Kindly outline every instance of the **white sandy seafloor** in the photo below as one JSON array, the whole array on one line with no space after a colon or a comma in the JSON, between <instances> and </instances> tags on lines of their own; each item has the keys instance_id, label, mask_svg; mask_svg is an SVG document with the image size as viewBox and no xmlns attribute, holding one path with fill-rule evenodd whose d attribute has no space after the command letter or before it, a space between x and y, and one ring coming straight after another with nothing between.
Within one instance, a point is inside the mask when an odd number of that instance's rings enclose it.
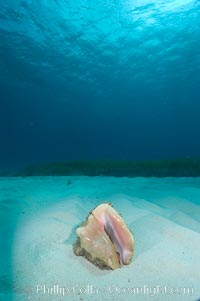
<instances>
[{"instance_id":1,"label":"white sandy seafloor","mask_svg":"<svg viewBox=\"0 0 200 301\"><path fill-rule=\"evenodd\" d=\"M0 300L22 301L26 300L41 301L50 300L54 301L75 300L121 301L130 300L170 300L199 300L200 294L200 178L125 178L103 177L81 177L40 177L18 178L0 178L1 238L0 275L1 285ZM135 242L135 252L132 263L114 271L99 269L82 257L75 256L71 245L76 241L75 228L84 221L89 211L105 200L111 202L116 210L121 213L126 223L134 234Z\"/></svg>"}]
</instances>

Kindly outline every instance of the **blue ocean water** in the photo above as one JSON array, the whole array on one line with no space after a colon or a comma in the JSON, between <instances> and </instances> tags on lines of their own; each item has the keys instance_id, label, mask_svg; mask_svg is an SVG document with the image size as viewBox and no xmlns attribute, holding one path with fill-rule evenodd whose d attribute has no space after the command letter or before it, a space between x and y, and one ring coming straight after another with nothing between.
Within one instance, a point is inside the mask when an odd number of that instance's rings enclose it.
<instances>
[{"instance_id":1,"label":"blue ocean water","mask_svg":"<svg viewBox=\"0 0 200 301\"><path fill-rule=\"evenodd\" d=\"M196 301L200 295L199 285L200 211L199 203L200 195L200 143L199 135L200 119L200 0L109 0L59 0L0 0L0 7L0 246L0 300L13 301L38 300L98 300L111 301L132 300L134 295L109 295L108 286L117 285L126 288L134 286L140 287L146 284L152 286L191 287L192 296L173 294L173 300ZM135 237L135 252L133 261L129 266L113 271L101 271L83 258L76 258L72 246L76 239L75 229L83 222L91 209L105 201L111 202L124 219ZM101 294L93 296L76 294L63 297L37 294L35 286L44 284L49 285L58 284L62 286L93 284L102 289ZM12 171L23 170L15 175L29 175L29 177L3 177L2 175L13 175ZM149 301L153 299L147 295L141 295L133 299ZM45 162L62 162L56 165L43 167ZM79 175L80 168L93 177ZM168 301L170 297L158 295L159 300ZM63 161L82 161L68 166ZM184 159L171 164L169 159ZM74 177L69 172L74 170L79 174ZM151 160L160 160L154 166ZM57 172L65 177L53 176ZM39 174L52 176L34 177ZM148 161L140 167L140 161ZM25 169L29 165L34 168Z\"/></svg>"},{"instance_id":2,"label":"blue ocean water","mask_svg":"<svg viewBox=\"0 0 200 301\"><path fill-rule=\"evenodd\" d=\"M196 0L173 0L165 1L139 0L65 1L50 0L38 1L9 0L0 2L0 104L0 168L19 167L40 162L51 161L95 159L118 159L135 160L198 157L200 152L199 128L200 96L200 2Z\"/></svg>"}]
</instances>

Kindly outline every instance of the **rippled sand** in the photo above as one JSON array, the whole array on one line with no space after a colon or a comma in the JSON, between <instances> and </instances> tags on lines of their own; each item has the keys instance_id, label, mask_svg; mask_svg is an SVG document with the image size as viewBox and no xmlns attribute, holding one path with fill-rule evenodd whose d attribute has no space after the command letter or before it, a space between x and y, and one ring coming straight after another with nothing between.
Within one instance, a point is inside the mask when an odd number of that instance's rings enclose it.
<instances>
[{"instance_id":1,"label":"rippled sand","mask_svg":"<svg viewBox=\"0 0 200 301\"><path fill-rule=\"evenodd\" d=\"M101 301L114 300L118 301L131 300L197 300L200 295L199 278L200 263L199 259L200 241L200 178L132 178L94 177L32 177L28 178L0 178L1 238L0 274L1 286L0 299L17 301L30 300L97 300ZM130 265L114 271L102 271L81 257L76 257L73 252L72 245L76 239L75 229L85 218L91 209L105 200L111 202L122 215L135 237L135 255ZM185 294L180 294L180 288L185 288ZM174 295L170 294L173 287ZM178 289L179 294L174 292Z\"/></svg>"}]
</instances>

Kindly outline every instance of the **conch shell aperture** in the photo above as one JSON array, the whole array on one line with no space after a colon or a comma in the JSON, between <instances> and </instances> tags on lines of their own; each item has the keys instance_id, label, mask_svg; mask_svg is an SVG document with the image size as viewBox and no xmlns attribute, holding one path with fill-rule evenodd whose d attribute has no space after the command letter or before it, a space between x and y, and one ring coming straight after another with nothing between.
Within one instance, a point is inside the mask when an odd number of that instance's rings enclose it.
<instances>
[{"instance_id":1,"label":"conch shell aperture","mask_svg":"<svg viewBox=\"0 0 200 301\"><path fill-rule=\"evenodd\" d=\"M97 266L102 269L116 269L124 265L129 264L133 255L134 247L134 240L132 235L122 218L112 206L108 203L103 203L90 212L87 218L85 223L76 230L78 238L74 246L74 251L76 255L83 256Z\"/></svg>"}]
</instances>

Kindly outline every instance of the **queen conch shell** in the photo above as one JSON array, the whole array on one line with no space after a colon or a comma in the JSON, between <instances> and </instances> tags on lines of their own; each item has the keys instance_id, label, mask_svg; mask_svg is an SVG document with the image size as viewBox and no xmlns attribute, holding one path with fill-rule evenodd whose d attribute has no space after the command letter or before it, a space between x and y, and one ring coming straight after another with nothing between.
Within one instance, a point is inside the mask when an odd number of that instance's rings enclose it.
<instances>
[{"instance_id":1,"label":"queen conch shell","mask_svg":"<svg viewBox=\"0 0 200 301\"><path fill-rule=\"evenodd\" d=\"M128 265L130 262L133 255L134 247L134 240L132 235L122 218L112 206L108 203L103 203L90 212L84 224L76 230L78 238L74 246L74 251L76 255L83 256L96 265L102 269L110 269L114 270L124 265Z\"/></svg>"}]
</instances>

